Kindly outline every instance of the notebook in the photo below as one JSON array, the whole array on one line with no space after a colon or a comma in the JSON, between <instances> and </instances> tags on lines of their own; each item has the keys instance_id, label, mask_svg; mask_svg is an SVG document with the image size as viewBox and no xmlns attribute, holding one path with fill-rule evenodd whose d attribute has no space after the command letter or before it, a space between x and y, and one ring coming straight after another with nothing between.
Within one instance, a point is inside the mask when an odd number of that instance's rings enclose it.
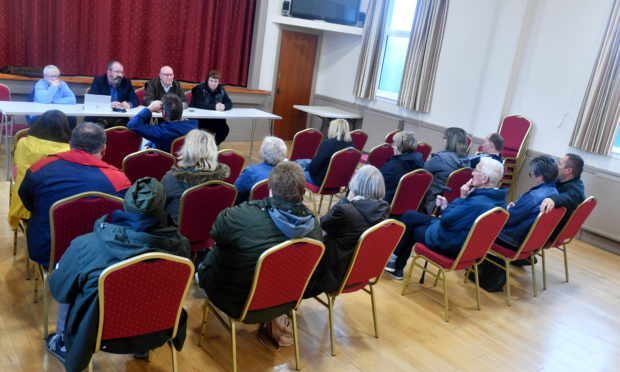
<instances>
[{"instance_id":1,"label":"notebook","mask_svg":"<svg viewBox=\"0 0 620 372\"><path fill-rule=\"evenodd\" d=\"M85 94L84 97L84 110L87 112L112 112L111 103L111 96L107 95Z\"/></svg>"}]
</instances>

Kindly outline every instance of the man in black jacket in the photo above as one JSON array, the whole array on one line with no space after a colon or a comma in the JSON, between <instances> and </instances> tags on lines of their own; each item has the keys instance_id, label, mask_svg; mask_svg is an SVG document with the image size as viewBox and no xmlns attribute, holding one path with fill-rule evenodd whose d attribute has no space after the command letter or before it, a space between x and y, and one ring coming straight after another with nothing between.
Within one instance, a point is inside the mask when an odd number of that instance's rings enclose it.
<instances>
[{"instance_id":1,"label":"man in black jacket","mask_svg":"<svg viewBox=\"0 0 620 372\"><path fill-rule=\"evenodd\" d=\"M174 80L174 74L173 69L169 66L162 66L159 73L159 77L150 80L145 83L144 105L147 106L156 100L162 100L163 94L170 93L178 96L183 104L183 108L187 108L188 104L185 94L178 81Z\"/></svg>"},{"instance_id":2,"label":"man in black jacket","mask_svg":"<svg viewBox=\"0 0 620 372\"><path fill-rule=\"evenodd\" d=\"M125 74L123 65L117 61L110 61L107 66L107 70L106 74L95 77L90 87L90 94L107 95L111 95L111 106L113 110L124 110L139 106L139 102L138 98L129 79L124 77ZM104 117L98 118L88 117L86 121L95 121L107 127L118 125L125 125L129 119L120 117L122 118Z\"/></svg>"}]
</instances>

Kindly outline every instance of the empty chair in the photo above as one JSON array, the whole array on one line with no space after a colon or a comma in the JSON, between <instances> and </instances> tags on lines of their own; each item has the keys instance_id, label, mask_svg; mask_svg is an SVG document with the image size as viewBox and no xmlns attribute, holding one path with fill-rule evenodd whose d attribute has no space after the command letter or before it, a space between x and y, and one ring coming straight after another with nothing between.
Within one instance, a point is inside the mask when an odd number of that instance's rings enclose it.
<instances>
[{"instance_id":1,"label":"empty chair","mask_svg":"<svg viewBox=\"0 0 620 372\"><path fill-rule=\"evenodd\" d=\"M187 101L188 104L190 104L192 99L192 94L191 89L190 91L186 91L185 94Z\"/></svg>"},{"instance_id":2,"label":"empty chair","mask_svg":"<svg viewBox=\"0 0 620 372\"><path fill-rule=\"evenodd\" d=\"M115 126L105 130L106 134L106 150L102 160L118 168L122 168L123 159L128 155L141 150L142 137L134 132L123 126Z\"/></svg>"},{"instance_id":3,"label":"empty chair","mask_svg":"<svg viewBox=\"0 0 620 372\"><path fill-rule=\"evenodd\" d=\"M350 132L351 138L353 142L354 147L361 152L363 149L366 143L368 138L368 134L359 128L358 130L354 130Z\"/></svg>"},{"instance_id":4,"label":"empty chair","mask_svg":"<svg viewBox=\"0 0 620 372\"><path fill-rule=\"evenodd\" d=\"M535 264L534 257L545 245L550 236L564 215L566 210L563 206L562 208L556 208L546 214L540 213L531 227L527 236L517 251L512 250L496 243L491 246L490 253L498 257L504 261L504 265L502 266L488 259L487 261L498 267L504 269L506 273L506 303L509 307L511 303L510 262L529 258L531 264L533 293L536 298L537 293L536 289Z\"/></svg>"},{"instance_id":5,"label":"empty chair","mask_svg":"<svg viewBox=\"0 0 620 372\"><path fill-rule=\"evenodd\" d=\"M390 215L400 215L409 210L417 211L431 183L433 178L431 173L423 169L419 169L408 173L401 177L393 199L391 205Z\"/></svg>"},{"instance_id":6,"label":"empty chair","mask_svg":"<svg viewBox=\"0 0 620 372\"><path fill-rule=\"evenodd\" d=\"M254 185L251 189L249 196L249 200L261 200L270 196L269 195L268 179L259 182L255 184Z\"/></svg>"},{"instance_id":7,"label":"empty chair","mask_svg":"<svg viewBox=\"0 0 620 372\"><path fill-rule=\"evenodd\" d=\"M161 181L166 172L175 164L176 160L171 154L157 149L147 149L145 150L139 151L126 156L122 163L122 170L130 181L132 183L141 178L146 177L152 177L160 181Z\"/></svg>"},{"instance_id":8,"label":"empty chair","mask_svg":"<svg viewBox=\"0 0 620 372\"><path fill-rule=\"evenodd\" d=\"M569 282L567 251L567 245L574 239L578 232L597 204L597 200L592 196L590 196L579 205L572 213L562 229L555 239L546 243L544 248L541 252L542 258L543 280L543 289L546 289L546 260L545 250L551 248L559 248L563 253L564 260L565 278L566 282Z\"/></svg>"},{"instance_id":9,"label":"empty chair","mask_svg":"<svg viewBox=\"0 0 620 372\"><path fill-rule=\"evenodd\" d=\"M309 128L298 132L294 136L289 160L293 161L299 159L310 159L314 157L323 139L323 134L319 131L313 128Z\"/></svg>"},{"instance_id":10,"label":"empty chair","mask_svg":"<svg viewBox=\"0 0 620 372\"><path fill-rule=\"evenodd\" d=\"M217 159L218 163L222 163L228 165L230 169L230 176L222 181L232 184L236 181L245 165L245 158L240 152L230 149L223 149L218 152L218 157Z\"/></svg>"},{"instance_id":11,"label":"empty chair","mask_svg":"<svg viewBox=\"0 0 620 372\"><path fill-rule=\"evenodd\" d=\"M393 138L395 134L401 131L402 130L398 129L388 133L385 138L385 143L392 144L393 142Z\"/></svg>"},{"instance_id":12,"label":"empty chair","mask_svg":"<svg viewBox=\"0 0 620 372\"><path fill-rule=\"evenodd\" d=\"M326 294L327 302L319 297L314 298L328 308L331 348L331 354L335 357L334 310L335 299L341 294L355 292L362 289L371 296L371 300L375 337L379 338L379 330L374 291L374 287L380 279L382 272L406 228L401 222L391 219L387 219L366 230L359 239L345 275L337 290Z\"/></svg>"},{"instance_id":13,"label":"empty chair","mask_svg":"<svg viewBox=\"0 0 620 372\"><path fill-rule=\"evenodd\" d=\"M452 258L430 249L424 243L416 243L413 248L414 258L404 279L401 295L404 295L411 278L414 268L417 267L435 278L433 286L436 286L439 280L443 280L444 317L445 321L449 321L447 273L458 270L474 267L476 293L477 309L480 310L478 267L508 218L508 212L502 208L496 207L476 218L462 247L457 257ZM434 273L428 268L427 263L438 270ZM424 266L417 261L425 261Z\"/></svg>"},{"instance_id":14,"label":"empty chair","mask_svg":"<svg viewBox=\"0 0 620 372\"><path fill-rule=\"evenodd\" d=\"M136 90L135 91L136 95L138 98L139 105L144 106L144 100L145 92L146 94L145 88L140 88Z\"/></svg>"},{"instance_id":15,"label":"empty chair","mask_svg":"<svg viewBox=\"0 0 620 372\"><path fill-rule=\"evenodd\" d=\"M503 118L499 128L498 132L504 139L504 147L500 154L504 160L504 164L506 168L504 178L501 186L509 188L509 199L512 199L513 187L516 176L518 175L525 158L529 136L532 125L531 121L525 117L520 115L511 115Z\"/></svg>"},{"instance_id":16,"label":"empty chair","mask_svg":"<svg viewBox=\"0 0 620 372\"><path fill-rule=\"evenodd\" d=\"M460 190L461 186L468 182L472 178L472 174L473 170L469 167L465 167L456 170L451 173L448 178L446 182L445 188L442 194L447 200L449 203L456 199L460 197ZM439 211L435 208L434 215Z\"/></svg>"},{"instance_id":17,"label":"empty chair","mask_svg":"<svg viewBox=\"0 0 620 372\"><path fill-rule=\"evenodd\" d=\"M364 164L370 164L376 167L376 168L380 168L384 164L394 155L394 151L391 145L386 143L383 143L372 148L368 155L364 154L359 161Z\"/></svg>"},{"instance_id":18,"label":"empty chair","mask_svg":"<svg viewBox=\"0 0 620 372\"><path fill-rule=\"evenodd\" d=\"M172 340L176 337L184 301L194 273L194 266L189 259L165 253L145 253L115 264L104 270L99 279L99 325L94 353L102 349L101 344L108 340L146 335L160 331L171 330L167 343L171 349L172 371L178 371L176 350ZM93 367L91 358L89 368L91 372Z\"/></svg>"},{"instance_id":19,"label":"empty chair","mask_svg":"<svg viewBox=\"0 0 620 372\"><path fill-rule=\"evenodd\" d=\"M292 319L296 368L300 371L299 349L297 329L296 313L307 285L324 252L324 247L322 243L313 239L304 238L285 241L263 252L259 258L254 271L252 285L243 309L238 318L234 318L230 314L226 314L229 321L225 322L215 310L214 313L223 324L228 328L231 334L231 342L233 371L237 371L236 340L236 322L248 322L255 323L273 319L274 311L267 312L272 316L268 318L260 318L260 314L266 310L278 307L279 314L287 314ZM216 306L207 298L205 302L205 307L199 341L200 346L207 329L208 312Z\"/></svg>"},{"instance_id":20,"label":"empty chair","mask_svg":"<svg viewBox=\"0 0 620 372\"><path fill-rule=\"evenodd\" d=\"M333 154L330 160L325 178L319 187L307 181L305 186L311 197L315 214L318 214L321 208L324 195L329 195L330 199L328 208L330 208L332 203L333 195L339 193L343 188L347 186L359 162L361 155L360 151L353 148L346 148ZM320 195L320 200L318 209L316 208L315 195Z\"/></svg>"},{"instance_id":21,"label":"empty chair","mask_svg":"<svg viewBox=\"0 0 620 372\"><path fill-rule=\"evenodd\" d=\"M12 115L7 115L0 111L0 146L4 140L5 148L5 158L6 176L6 180L10 180L10 158L9 153L11 148L10 141L18 131L28 128L28 124L18 124L14 123L14 119ZM8 86L0 83L0 101L11 101L11 92Z\"/></svg>"},{"instance_id":22,"label":"empty chair","mask_svg":"<svg viewBox=\"0 0 620 372\"><path fill-rule=\"evenodd\" d=\"M425 142L419 142L417 146L416 151L422 154L423 161L427 161L432 151L432 146L429 144Z\"/></svg>"}]
</instances>

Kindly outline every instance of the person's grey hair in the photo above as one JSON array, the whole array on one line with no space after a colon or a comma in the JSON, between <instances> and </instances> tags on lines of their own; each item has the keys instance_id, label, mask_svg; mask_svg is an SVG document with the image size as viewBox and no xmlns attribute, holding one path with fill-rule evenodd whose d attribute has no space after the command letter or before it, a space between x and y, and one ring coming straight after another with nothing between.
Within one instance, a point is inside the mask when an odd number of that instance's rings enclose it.
<instances>
[{"instance_id":1,"label":"person's grey hair","mask_svg":"<svg viewBox=\"0 0 620 372\"><path fill-rule=\"evenodd\" d=\"M467 150L468 146L467 141L467 133L461 128L455 127L451 127L446 129L444 133L444 137L446 140L446 150L449 151L456 152L457 156L461 158L467 156Z\"/></svg>"},{"instance_id":2,"label":"person's grey hair","mask_svg":"<svg viewBox=\"0 0 620 372\"><path fill-rule=\"evenodd\" d=\"M286 158L287 154L287 147L284 141L278 137L270 136L265 136L260 149L259 156L265 163L269 165L274 166Z\"/></svg>"},{"instance_id":3,"label":"person's grey hair","mask_svg":"<svg viewBox=\"0 0 620 372\"><path fill-rule=\"evenodd\" d=\"M555 181L558 175L558 166L557 161L553 157L546 155L541 155L532 159L529 164L529 171L536 176L542 176L545 183L546 182L551 182Z\"/></svg>"},{"instance_id":4,"label":"person's grey hair","mask_svg":"<svg viewBox=\"0 0 620 372\"><path fill-rule=\"evenodd\" d=\"M213 135L205 131L198 129L193 129L185 137L183 145L177 154L179 159L178 166L184 168L189 167L193 167L197 170L207 170L212 171L217 168L218 149Z\"/></svg>"},{"instance_id":5,"label":"person's grey hair","mask_svg":"<svg viewBox=\"0 0 620 372\"><path fill-rule=\"evenodd\" d=\"M349 188L355 195L363 197L367 199L380 200L384 198L385 194L385 184L383 176L377 168L371 165L365 165L359 169L349 183Z\"/></svg>"},{"instance_id":6,"label":"person's grey hair","mask_svg":"<svg viewBox=\"0 0 620 372\"><path fill-rule=\"evenodd\" d=\"M340 141L352 142L349 128L349 124L347 120L343 119L336 119L331 121L329 126L328 133L328 138L335 138Z\"/></svg>"},{"instance_id":7,"label":"person's grey hair","mask_svg":"<svg viewBox=\"0 0 620 372\"><path fill-rule=\"evenodd\" d=\"M400 153L407 153L414 152L417 147L417 142L414 135L413 131L401 131L393 136L393 143L396 147Z\"/></svg>"},{"instance_id":8,"label":"person's grey hair","mask_svg":"<svg viewBox=\"0 0 620 372\"><path fill-rule=\"evenodd\" d=\"M502 178L504 173L504 167L501 162L493 158L489 157L481 157L479 164L479 172L487 176L489 180L487 184L493 185L494 187L498 185Z\"/></svg>"},{"instance_id":9,"label":"person's grey hair","mask_svg":"<svg viewBox=\"0 0 620 372\"><path fill-rule=\"evenodd\" d=\"M73 150L81 150L90 154L96 154L102 151L106 142L106 134L102 127L98 124L90 122L83 122L76 126L72 132L70 143L70 148Z\"/></svg>"},{"instance_id":10,"label":"person's grey hair","mask_svg":"<svg viewBox=\"0 0 620 372\"><path fill-rule=\"evenodd\" d=\"M54 65L48 65L44 67L43 72L43 76L45 77L50 75L50 73L54 72L58 72L58 75L60 75L60 71L58 67Z\"/></svg>"}]
</instances>

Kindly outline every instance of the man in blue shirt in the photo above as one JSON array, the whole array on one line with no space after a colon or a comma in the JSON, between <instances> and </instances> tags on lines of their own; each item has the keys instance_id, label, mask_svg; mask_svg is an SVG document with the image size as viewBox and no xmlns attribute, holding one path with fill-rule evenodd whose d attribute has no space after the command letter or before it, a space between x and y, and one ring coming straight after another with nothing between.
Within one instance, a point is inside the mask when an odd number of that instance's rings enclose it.
<instances>
[{"instance_id":1,"label":"man in blue shirt","mask_svg":"<svg viewBox=\"0 0 620 372\"><path fill-rule=\"evenodd\" d=\"M60 73L59 68L54 65L46 65L43 70L43 78L36 83L31 97L33 102L48 104L76 104L76 98L74 94L66 83L60 79ZM31 115L28 119L29 124L37 120L38 115ZM71 128L75 127L75 118L72 118L71 123Z\"/></svg>"}]
</instances>

